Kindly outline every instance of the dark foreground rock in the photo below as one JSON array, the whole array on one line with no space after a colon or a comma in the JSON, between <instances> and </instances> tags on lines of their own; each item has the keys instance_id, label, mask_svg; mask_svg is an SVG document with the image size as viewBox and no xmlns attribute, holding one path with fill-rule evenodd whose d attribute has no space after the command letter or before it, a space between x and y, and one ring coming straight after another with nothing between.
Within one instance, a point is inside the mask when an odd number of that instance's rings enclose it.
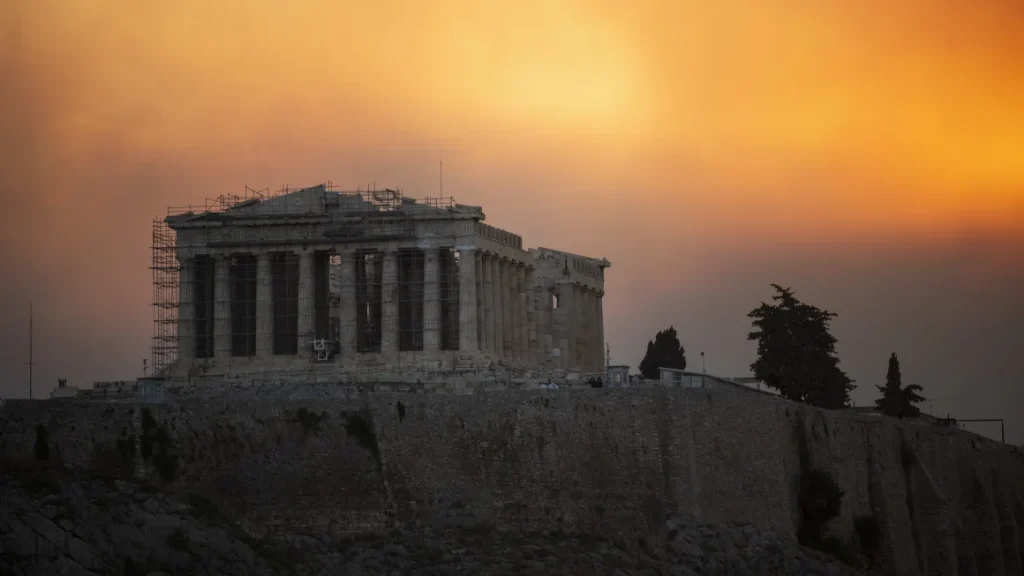
<instances>
[{"instance_id":1,"label":"dark foreground rock","mask_svg":"<svg viewBox=\"0 0 1024 576\"><path fill-rule=\"evenodd\" d=\"M534 534L477 527L396 531L388 535L360 537L332 543L297 534L276 542L255 541L218 514L215 506L205 499L164 494L152 488L127 481L78 476L52 470L8 470L0 474L0 575L114 575L119 576L292 574L299 575L425 575L464 574L524 575L559 574L775 575L788 574L846 575L858 573L828 557L749 526L707 525L670 520L665 541L624 543L584 534Z\"/></svg>"}]
</instances>

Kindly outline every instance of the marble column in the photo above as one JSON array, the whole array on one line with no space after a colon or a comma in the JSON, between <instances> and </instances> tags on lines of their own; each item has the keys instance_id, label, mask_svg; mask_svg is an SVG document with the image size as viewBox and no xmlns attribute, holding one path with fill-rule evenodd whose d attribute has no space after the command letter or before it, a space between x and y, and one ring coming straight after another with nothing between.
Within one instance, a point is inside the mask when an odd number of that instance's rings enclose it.
<instances>
[{"instance_id":1,"label":"marble column","mask_svg":"<svg viewBox=\"0 0 1024 576\"><path fill-rule=\"evenodd\" d=\"M575 295L575 306L573 311L575 316L575 345L574 366L577 371L584 371L586 368L586 360L588 353L586 345L586 318L584 313L586 293L582 286L577 285L574 287Z\"/></svg>"},{"instance_id":2,"label":"marble column","mask_svg":"<svg viewBox=\"0 0 1024 576\"><path fill-rule=\"evenodd\" d=\"M581 332L583 347L581 358L582 369L588 372L593 372L594 349L593 326L591 313L592 311L592 294L589 287L581 287L582 294L581 303L581 310L583 329Z\"/></svg>"},{"instance_id":3,"label":"marble column","mask_svg":"<svg viewBox=\"0 0 1024 576\"><path fill-rule=\"evenodd\" d=\"M513 285L514 276L512 272L512 261L507 259L502 259L501 264L501 272L503 304L502 310L503 314L503 327L504 357L508 362L514 359L515 342L514 337L514 314Z\"/></svg>"},{"instance_id":4,"label":"marble column","mask_svg":"<svg viewBox=\"0 0 1024 576\"><path fill-rule=\"evenodd\" d=\"M600 363L602 372L606 369L607 358L606 353L606 347L604 335L603 312L603 291L597 291L595 300L597 329L596 331L600 349Z\"/></svg>"},{"instance_id":5,"label":"marble column","mask_svg":"<svg viewBox=\"0 0 1024 576\"><path fill-rule=\"evenodd\" d=\"M482 260L483 256L481 250L477 249L473 251L473 259L475 283L476 305L477 345L476 349L482 351L486 350L485 300L484 281L483 277L484 273Z\"/></svg>"},{"instance_id":6,"label":"marble column","mask_svg":"<svg viewBox=\"0 0 1024 576\"><path fill-rule=\"evenodd\" d=\"M594 341L592 329L593 325L591 314L591 290L587 287L582 287L583 296L581 313L582 313L584 328L581 333L583 340L582 366L585 371L589 372L593 371L593 356L594 350L593 343Z\"/></svg>"},{"instance_id":7,"label":"marble column","mask_svg":"<svg viewBox=\"0 0 1024 576\"><path fill-rule=\"evenodd\" d=\"M577 371L583 371L586 367L585 363L586 353L586 345L585 336L586 328L584 314L583 316L585 294L582 286L576 285L574 288L574 300L575 304L573 311L575 318L575 342L574 367Z\"/></svg>"},{"instance_id":8,"label":"marble column","mask_svg":"<svg viewBox=\"0 0 1024 576\"><path fill-rule=\"evenodd\" d=\"M554 319L555 311L553 305L554 289L543 285L538 292L537 331L539 354L544 365L552 367L560 366L560 358L556 361L553 356L553 351L558 345L558 334Z\"/></svg>"},{"instance_id":9,"label":"marble column","mask_svg":"<svg viewBox=\"0 0 1024 576\"><path fill-rule=\"evenodd\" d=\"M525 271L526 318L527 348L527 361L532 365L538 365L541 363L538 353L537 320L538 316L537 295L533 282L533 268L528 266Z\"/></svg>"},{"instance_id":10,"label":"marble column","mask_svg":"<svg viewBox=\"0 0 1024 576\"><path fill-rule=\"evenodd\" d=\"M512 343L510 352L512 359L519 362L521 353L521 340L519 334L521 317L520 314L520 302L518 284L518 272L519 262L515 261L510 261L508 271L509 278L510 316L509 324L510 326L509 333Z\"/></svg>"},{"instance_id":11,"label":"marble column","mask_svg":"<svg viewBox=\"0 0 1024 576\"><path fill-rule=\"evenodd\" d=\"M226 367L230 362L232 350L231 318L230 281L230 257L223 254L217 254L214 258L214 356L217 366Z\"/></svg>"},{"instance_id":12,"label":"marble column","mask_svg":"<svg viewBox=\"0 0 1024 576\"><path fill-rule=\"evenodd\" d=\"M587 370L591 372L597 371L596 344L596 333L595 329L596 323L594 315L593 306L594 298L592 288L585 288L586 294L586 307L584 311L586 318L586 323L587 329L585 334L587 349L586 360Z\"/></svg>"},{"instance_id":13,"label":"marble column","mask_svg":"<svg viewBox=\"0 0 1024 576\"><path fill-rule=\"evenodd\" d=\"M500 359L504 359L504 347L505 343L504 334L504 308L507 294L504 290L503 265L503 259L496 255L492 261L492 267L493 283L492 283L494 306L494 331L495 335L493 352L496 358Z\"/></svg>"},{"instance_id":14,"label":"marble column","mask_svg":"<svg viewBox=\"0 0 1024 576\"><path fill-rule=\"evenodd\" d=\"M574 359L576 371L585 371L587 367L586 361L588 354L586 339L586 331L587 329L585 312L585 300L586 296L585 289L580 285L576 285L574 289L575 293L575 306L573 311L575 316L575 352Z\"/></svg>"},{"instance_id":15,"label":"marble column","mask_svg":"<svg viewBox=\"0 0 1024 576\"><path fill-rule=\"evenodd\" d=\"M269 359L273 357L273 330L272 289L270 255L266 252L261 252L256 255L257 259L256 314L256 348L257 358Z\"/></svg>"},{"instance_id":16,"label":"marble column","mask_svg":"<svg viewBox=\"0 0 1024 576\"><path fill-rule=\"evenodd\" d=\"M179 256L178 319L178 366L186 370L193 365L195 354L195 328L193 295L194 291L193 287L195 274L195 258Z\"/></svg>"},{"instance_id":17,"label":"marble column","mask_svg":"<svg viewBox=\"0 0 1024 576\"><path fill-rule=\"evenodd\" d=\"M562 356L562 368L568 370L571 366L573 347L574 349L573 336L573 321L572 312L574 299L573 286L571 283L560 284L559 299L559 306L561 310L561 318L562 330L560 336L560 345Z\"/></svg>"},{"instance_id":18,"label":"marble column","mask_svg":"<svg viewBox=\"0 0 1024 576\"><path fill-rule=\"evenodd\" d=\"M596 372L603 372L602 352L603 346L598 329L597 314L597 294L596 290L591 289L590 294L590 307L589 312L591 320L591 332L590 336L591 342L591 348L593 351L593 370Z\"/></svg>"},{"instance_id":19,"label":"marble column","mask_svg":"<svg viewBox=\"0 0 1024 576\"><path fill-rule=\"evenodd\" d=\"M459 334L460 338L459 347L460 351L474 351L478 349L477 322L477 303L475 254L478 252L471 246L459 247L460 264L459 269Z\"/></svg>"},{"instance_id":20,"label":"marble column","mask_svg":"<svg viewBox=\"0 0 1024 576\"><path fill-rule=\"evenodd\" d=\"M437 247L423 248L424 260L423 326L423 348L425 352L435 353L439 351L440 339L440 294L439 251Z\"/></svg>"},{"instance_id":21,"label":"marble column","mask_svg":"<svg viewBox=\"0 0 1024 576\"><path fill-rule=\"evenodd\" d=\"M483 275L484 325L484 350L489 353L494 353L495 349L495 332L494 281L493 259L492 255L488 254L483 256L481 260Z\"/></svg>"},{"instance_id":22,"label":"marble column","mask_svg":"<svg viewBox=\"0 0 1024 576\"><path fill-rule=\"evenodd\" d=\"M382 279L382 330L381 351L385 354L397 353L398 349L398 290L399 286L397 280L397 260L395 250L391 249L384 252Z\"/></svg>"},{"instance_id":23,"label":"marble column","mask_svg":"<svg viewBox=\"0 0 1024 576\"><path fill-rule=\"evenodd\" d=\"M298 300L297 337L298 357L306 359L310 358L312 354L312 340L315 335L314 310L313 252L309 250L303 250L298 253L299 260L298 275Z\"/></svg>"},{"instance_id":24,"label":"marble column","mask_svg":"<svg viewBox=\"0 0 1024 576\"><path fill-rule=\"evenodd\" d=\"M355 252L350 249L344 249L339 253L340 259L340 274L341 278L340 295L340 341L339 345L340 355L344 358L350 358L355 355L357 348L357 326L356 301Z\"/></svg>"},{"instance_id":25,"label":"marble column","mask_svg":"<svg viewBox=\"0 0 1024 576\"><path fill-rule=\"evenodd\" d=\"M515 362L518 358L518 341L516 336L518 317L517 308L518 302L516 286L516 262L512 260L507 260L505 270L507 303L506 316L506 356L510 362Z\"/></svg>"},{"instance_id":26,"label":"marble column","mask_svg":"<svg viewBox=\"0 0 1024 576\"><path fill-rule=\"evenodd\" d=\"M575 347L575 325L573 311L575 307L574 288L573 284L567 282L559 284L558 296L559 314L561 321L561 328L559 332L558 344L561 355L561 367L566 370L571 369L574 361Z\"/></svg>"},{"instance_id":27,"label":"marble column","mask_svg":"<svg viewBox=\"0 0 1024 576\"><path fill-rule=\"evenodd\" d=\"M591 359L594 355L594 350L591 346L590 327L590 290L585 286L580 286L580 323L581 327L580 334L580 370L584 372L590 372Z\"/></svg>"},{"instance_id":28,"label":"marble column","mask_svg":"<svg viewBox=\"0 0 1024 576\"><path fill-rule=\"evenodd\" d=\"M507 270L508 276L509 313L508 318L507 337L509 341L508 351L510 360L518 363L519 355L519 350L518 327L519 322L518 307L519 303L518 298L517 275L516 270L519 262L514 261L509 261Z\"/></svg>"},{"instance_id":29,"label":"marble column","mask_svg":"<svg viewBox=\"0 0 1024 576\"><path fill-rule=\"evenodd\" d=\"M528 323L527 303L528 296L526 280L526 264L520 263L516 268L516 280L518 296L518 312L517 335L519 346L519 353L518 358L520 362L525 364L529 362L529 346Z\"/></svg>"},{"instance_id":30,"label":"marble column","mask_svg":"<svg viewBox=\"0 0 1024 576\"><path fill-rule=\"evenodd\" d=\"M586 368L587 349L586 336L586 318L584 313L586 296L585 291L582 286L576 286L576 305L575 310L577 323L575 332L576 334L576 369L583 372Z\"/></svg>"},{"instance_id":31,"label":"marble column","mask_svg":"<svg viewBox=\"0 0 1024 576\"><path fill-rule=\"evenodd\" d=\"M592 372L596 370L596 333L595 329L596 325L596 320L594 316L593 309L594 296L593 291L590 287L585 287L586 296L584 313L586 317L586 330L585 334L586 344L586 362L587 370Z\"/></svg>"},{"instance_id":32,"label":"marble column","mask_svg":"<svg viewBox=\"0 0 1024 576\"><path fill-rule=\"evenodd\" d=\"M601 323L600 306L601 306L600 291L595 289L594 294L594 337L596 341L598 369L601 373L605 373L605 344L603 336L603 331Z\"/></svg>"}]
</instances>

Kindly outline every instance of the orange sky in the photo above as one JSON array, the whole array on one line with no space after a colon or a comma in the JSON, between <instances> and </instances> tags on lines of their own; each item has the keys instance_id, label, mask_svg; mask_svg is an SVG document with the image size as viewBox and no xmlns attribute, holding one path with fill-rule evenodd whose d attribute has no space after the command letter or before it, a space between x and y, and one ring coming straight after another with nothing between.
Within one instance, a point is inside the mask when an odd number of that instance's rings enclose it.
<instances>
[{"instance_id":1,"label":"orange sky","mask_svg":"<svg viewBox=\"0 0 1024 576\"><path fill-rule=\"evenodd\" d=\"M638 326L608 325L610 343L633 365L644 344L633 340L657 327L662 315L651 312L640 320L632 302L670 293L713 270L741 270L829 243L848 247L896 243L915 256L983 239L988 252L1024 245L1024 5L1017 0L822 3L808 0L625 2L538 0L323 2L220 1L122 2L95 0L15 0L0 7L0 74L3 78L0 178L7 209L0 216L0 272L17 280L0 286L7 303L34 297L57 319L49 329L92 342L86 374L114 378L125 364L110 349L141 357L149 331L149 220L165 208L251 187L307 186L327 179L351 187L373 181L421 196L437 194L437 161L445 159L445 191L461 202L483 205L491 223L520 232L528 245L548 245L612 259L607 319ZM21 346L3 358L3 374L22 379ZM24 306L5 303L2 320L20 324ZM794 282L814 272L813 254L793 269ZM767 272L742 302L766 297ZM741 368L751 360L739 343L730 366ZM75 369L73 361L52 358L50 370ZM991 265L986 272L999 279L1006 264ZM878 275L907 267L895 262Z\"/></svg>"},{"instance_id":2,"label":"orange sky","mask_svg":"<svg viewBox=\"0 0 1024 576\"><path fill-rule=\"evenodd\" d=\"M811 1L618 3L544 1L526 2L180 2L164 5L94 1L20 2L6 8L4 45L51 100L45 137L75 161L89 162L90 144L100 141L136 155L191 156L201 147L208 158L271 155L296 179L321 180L291 168L273 141L300 139L310 147L357 142L390 150L415 142L465 149L468 163L485 166L561 161L565 179L594 186L620 178L671 191L680 203L690 177L700 173L712 195L774 205L759 217L780 217L788 228L818 228L805 220L827 217L829 227L888 230L896 213L901 228L929 234L966 219L981 227L1020 231L1024 174L1024 76L1021 72L1023 9L1016 0L994 0L979 7L959 2L855 2L837 6ZM890 218L863 202L865 189L885 197ZM796 207L808 195L819 198L809 210Z\"/></svg>"}]
</instances>

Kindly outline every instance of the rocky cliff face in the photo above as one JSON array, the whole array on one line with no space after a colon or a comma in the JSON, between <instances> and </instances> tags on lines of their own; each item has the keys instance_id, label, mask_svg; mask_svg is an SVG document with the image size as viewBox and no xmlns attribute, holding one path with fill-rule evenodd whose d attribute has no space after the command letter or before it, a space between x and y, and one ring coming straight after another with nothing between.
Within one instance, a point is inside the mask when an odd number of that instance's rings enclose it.
<instances>
[{"instance_id":1,"label":"rocky cliff face","mask_svg":"<svg viewBox=\"0 0 1024 576\"><path fill-rule=\"evenodd\" d=\"M76 470L100 470L145 480L181 497L196 493L212 501L250 537L279 540L300 531L320 542L336 543L354 534L409 532L473 525L492 526L497 533L601 535L631 554L642 554L638 542L668 542L666 519L679 515L710 526L745 525L786 542L794 540L801 525L799 486L810 470L825 470L843 490L841 514L827 525L828 535L855 549L865 547L858 525L875 524L880 530L872 559L886 574L1020 574L1024 535L1024 457L1019 450L963 433L915 423L818 410L763 395L697 390L625 390L509 392L472 396L425 394L380 394L349 398L193 401L168 399L161 403L5 402L0 409L0 457L56 462Z\"/></svg>"},{"instance_id":2,"label":"rocky cliff face","mask_svg":"<svg viewBox=\"0 0 1024 576\"><path fill-rule=\"evenodd\" d=\"M7 461L0 479L0 573L7 575L109 575L114 576L322 574L379 575L408 574L699 574L853 574L835 561L747 525L712 526L672 519L666 524L666 539L631 546L589 534L527 533L484 526L440 527L378 535L358 535L334 543L296 532L280 534L276 542L260 541L248 537L206 498L164 494L150 485L71 472L60 468Z\"/></svg>"},{"instance_id":3,"label":"rocky cliff face","mask_svg":"<svg viewBox=\"0 0 1024 576\"><path fill-rule=\"evenodd\" d=\"M4 574L92 574L143 575L153 573L272 574L268 564L239 533L215 514L208 500L196 499L190 504L186 499L170 497L153 488L122 480L101 479L82 474L71 474L59 468L33 466L7 461L4 466L9 469L0 478L0 571Z\"/></svg>"}]
</instances>

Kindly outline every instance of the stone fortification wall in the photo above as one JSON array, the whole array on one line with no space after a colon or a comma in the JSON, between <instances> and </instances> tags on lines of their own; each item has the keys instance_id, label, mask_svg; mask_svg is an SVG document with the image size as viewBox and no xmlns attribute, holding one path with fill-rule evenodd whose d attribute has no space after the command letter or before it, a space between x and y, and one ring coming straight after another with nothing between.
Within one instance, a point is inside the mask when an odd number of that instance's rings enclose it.
<instances>
[{"instance_id":1,"label":"stone fortification wall","mask_svg":"<svg viewBox=\"0 0 1024 576\"><path fill-rule=\"evenodd\" d=\"M137 386L121 394L109 394L102 390L85 390L78 393L79 400L116 401L135 399L146 402L211 400L220 401L228 400L341 398L350 399L378 393L441 394L469 395L503 391L533 390L554 384L559 388L590 388L590 380L604 378L604 373L567 372L563 370L514 370L500 364L481 369L446 371L437 370L375 371L366 370L347 372L285 371L273 373L151 379L140 379Z\"/></svg>"},{"instance_id":2,"label":"stone fortification wall","mask_svg":"<svg viewBox=\"0 0 1024 576\"><path fill-rule=\"evenodd\" d=\"M898 574L1020 574L1024 532L1024 458L1021 451L963 432L842 412L821 411L764 395L727 391L646 388L500 392L472 395L386 393L311 399L259 398L227 400L183 399L150 404L55 401L7 401L0 409L0 456L33 458L41 425L50 456L72 466L120 469L183 492L209 496L254 535L272 534L282 525L336 537L352 531L386 530L396 525L465 525L479 522L535 530L589 531L632 540L663 536L666 514L689 515L703 522L745 522L793 539L799 523L798 491L801 473L815 467L829 471L844 491L842 515L830 523L829 532L846 539L856 539L855 519L873 515L881 526L883 564Z\"/></svg>"}]
</instances>

